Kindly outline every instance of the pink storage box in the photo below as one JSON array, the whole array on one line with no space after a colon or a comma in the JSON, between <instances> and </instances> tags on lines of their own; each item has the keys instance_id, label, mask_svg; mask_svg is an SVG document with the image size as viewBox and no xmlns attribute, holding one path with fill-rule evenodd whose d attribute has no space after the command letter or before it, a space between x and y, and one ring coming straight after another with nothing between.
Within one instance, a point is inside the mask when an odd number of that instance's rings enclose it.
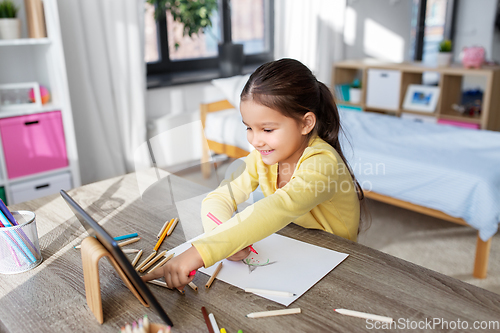
<instances>
[{"instance_id":1,"label":"pink storage box","mask_svg":"<svg viewBox=\"0 0 500 333\"><path fill-rule=\"evenodd\" d=\"M439 119L438 122L440 124L456 126L465 128L474 129L478 129L481 127L479 126L481 125L472 123L456 121L451 120Z\"/></svg>"},{"instance_id":2,"label":"pink storage box","mask_svg":"<svg viewBox=\"0 0 500 333\"><path fill-rule=\"evenodd\" d=\"M55 169L64 167L68 165L67 154L61 115L59 111L58 111L0 119L0 130L7 170L8 178L10 179Z\"/></svg>"}]
</instances>

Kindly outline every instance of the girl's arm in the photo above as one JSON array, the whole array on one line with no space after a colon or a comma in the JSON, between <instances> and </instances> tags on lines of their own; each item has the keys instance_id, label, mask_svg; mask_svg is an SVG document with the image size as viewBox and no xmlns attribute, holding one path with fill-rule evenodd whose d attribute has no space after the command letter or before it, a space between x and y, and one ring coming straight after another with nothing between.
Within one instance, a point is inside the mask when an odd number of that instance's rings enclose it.
<instances>
[{"instance_id":1,"label":"girl's arm","mask_svg":"<svg viewBox=\"0 0 500 333\"><path fill-rule=\"evenodd\" d=\"M207 232L217 227L217 224L206 216L209 212L216 216L220 221L225 222L230 219L235 211L237 206L248 199L250 195L259 185L256 165L257 151L253 151L245 158L244 162L238 161L241 165L237 169L228 179L223 180L218 188L208 194L202 203L201 211L201 215L204 231Z\"/></svg>"},{"instance_id":2,"label":"girl's arm","mask_svg":"<svg viewBox=\"0 0 500 333\"><path fill-rule=\"evenodd\" d=\"M311 156L304 160L288 184L271 195L258 201L213 230L209 232L202 238L192 243L201 256L206 268L218 261L232 255L245 247L262 239L281 229L319 204L331 199L334 194L338 177L337 171L338 166L336 157L332 154L321 153Z\"/></svg>"}]
</instances>

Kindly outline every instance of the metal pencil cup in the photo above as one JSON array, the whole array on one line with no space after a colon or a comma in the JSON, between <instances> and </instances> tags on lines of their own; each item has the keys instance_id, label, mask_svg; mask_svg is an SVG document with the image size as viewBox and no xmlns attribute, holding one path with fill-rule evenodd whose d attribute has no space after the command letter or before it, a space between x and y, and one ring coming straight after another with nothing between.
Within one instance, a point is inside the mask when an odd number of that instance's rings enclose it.
<instances>
[{"instance_id":1,"label":"metal pencil cup","mask_svg":"<svg viewBox=\"0 0 500 333\"><path fill-rule=\"evenodd\" d=\"M35 213L28 211L11 212L14 217L19 224L15 226L7 227L0 227L0 274L14 274L27 271L39 265L43 259L40 250L36 224Z\"/></svg>"}]
</instances>

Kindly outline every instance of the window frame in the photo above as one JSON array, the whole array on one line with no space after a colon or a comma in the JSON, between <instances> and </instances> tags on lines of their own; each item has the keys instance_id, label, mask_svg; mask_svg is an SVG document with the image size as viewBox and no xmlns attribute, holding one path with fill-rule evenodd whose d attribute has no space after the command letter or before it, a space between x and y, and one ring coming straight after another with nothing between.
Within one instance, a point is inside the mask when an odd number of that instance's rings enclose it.
<instances>
[{"instance_id":1,"label":"window frame","mask_svg":"<svg viewBox=\"0 0 500 333\"><path fill-rule=\"evenodd\" d=\"M416 30L414 54L414 61L422 61L423 59L424 40L425 30L425 24L427 5L427 0L419 0L419 5L417 17ZM447 0L444 30L443 37L453 42L455 32L456 11L457 5L457 0ZM452 44L452 52L453 50L453 43Z\"/></svg>"},{"instance_id":2,"label":"window frame","mask_svg":"<svg viewBox=\"0 0 500 333\"><path fill-rule=\"evenodd\" d=\"M166 18L164 17L156 22L158 37L157 41L158 45L158 51L160 60L156 62L147 62L147 76L185 74L191 72L211 70L218 70L218 66L219 62L218 57L213 57L183 60L171 61L169 55L167 25ZM270 35L267 39L267 46L269 51L257 54L245 55L244 66L251 66L259 65L272 60L274 56L274 0L263 0L266 7L264 21L265 19L265 26L270 28L266 33ZM219 7L219 11L223 11L220 16L222 29L222 36L223 42L231 42L231 20L228 0L223 0Z\"/></svg>"}]
</instances>

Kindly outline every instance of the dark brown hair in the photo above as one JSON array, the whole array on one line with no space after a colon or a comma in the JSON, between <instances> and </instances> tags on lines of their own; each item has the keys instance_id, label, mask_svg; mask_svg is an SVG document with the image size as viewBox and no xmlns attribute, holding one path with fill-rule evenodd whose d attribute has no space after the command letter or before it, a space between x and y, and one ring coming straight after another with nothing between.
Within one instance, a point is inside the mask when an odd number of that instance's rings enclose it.
<instances>
[{"instance_id":1,"label":"dark brown hair","mask_svg":"<svg viewBox=\"0 0 500 333\"><path fill-rule=\"evenodd\" d=\"M314 129L309 133L309 137L315 134L328 143L338 152L351 176L360 201L364 199L364 194L351 169L342 151L338 134L343 133L338 110L331 92L326 85L318 81L312 72L302 63L293 59L284 58L264 64L257 69L250 77L241 94L241 101L252 100L257 103L278 111L285 116L300 121L307 112L313 112L316 117L316 124Z\"/></svg>"}]
</instances>

